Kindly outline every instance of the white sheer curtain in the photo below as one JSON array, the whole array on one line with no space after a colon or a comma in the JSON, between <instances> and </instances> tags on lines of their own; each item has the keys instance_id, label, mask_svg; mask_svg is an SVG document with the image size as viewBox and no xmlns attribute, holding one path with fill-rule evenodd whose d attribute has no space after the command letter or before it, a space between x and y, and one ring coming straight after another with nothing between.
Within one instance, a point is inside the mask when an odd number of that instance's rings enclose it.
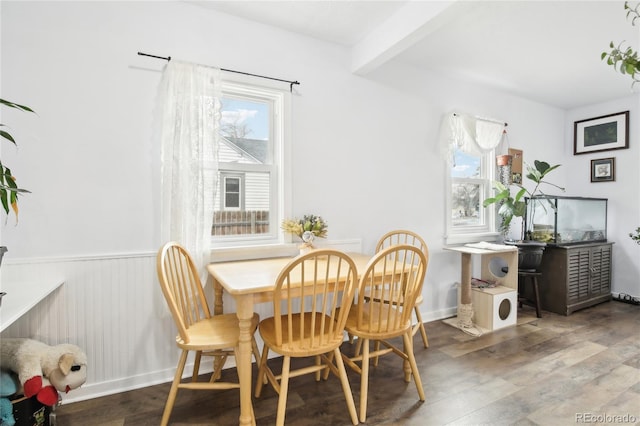
<instances>
[{"instance_id":1,"label":"white sheer curtain","mask_svg":"<svg viewBox=\"0 0 640 426\"><path fill-rule=\"evenodd\" d=\"M497 147L502 140L505 124L496 120L481 118L462 113L448 113L443 118L441 125L441 133L440 138L441 148L447 157L448 161L452 161L453 155L456 149L474 155L481 155Z\"/></svg>"},{"instance_id":2,"label":"white sheer curtain","mask_svg":"<svg viewBox=\"0 0 640 426\"><path fill-rule=\"evenodd\" d=\"M206 272L204 268L210 258L210 245L214 206L214 194L216 186L218 133L220 113L220 69L194 64L171 61L165 67L160 85L157 108L158 130L161 147L161 234L163 243L170 241L177 241L189 250L204 277Z\"/></svg>"}]
</instances>

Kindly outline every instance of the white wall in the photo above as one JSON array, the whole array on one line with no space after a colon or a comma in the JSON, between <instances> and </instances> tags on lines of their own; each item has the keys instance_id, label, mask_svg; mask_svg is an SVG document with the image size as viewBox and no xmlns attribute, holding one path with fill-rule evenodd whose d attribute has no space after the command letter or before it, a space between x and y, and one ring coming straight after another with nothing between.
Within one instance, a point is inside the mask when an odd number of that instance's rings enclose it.
<instances>
[{"instance_id":1,"label":"white wall","mask_svg":"<svg viewBox=\"0 0 640 426\"><path fill-rule=\"evenodd\" d=\"M9 246L2 274L44 276L51 270L65 274L64 299L83 306L120 303L122 299L141 296L140 289L158 290L156 282L139 282L141 278L155 280L151 257L159 246L159 149L151 141L155 92L164 62L136 55L140 51L205 64L300 81L293 98L293 214L316 213L328 219L331 240L361 239L364 251L372 252L377 238L389 229L405 227L424 235L432 250L422 310L426 320L441 318L456 312L455 282L459 280L459 255L441 250L444 227L444 164L436 145L441 116L453 109L507 120L511 147L524 149L525 162L540 159L565 164L569 159L565 111L398 65L388 65L363 78L349 73L350 56L346 48L287 33L180 2L1 2L1 97L32 106L38 115L3 112L2 122L10 122L21 147L17 153L2 145L2 160L11 166L21 185L33 191L21 199L20 225L2 227L2 245ZM173 331L162 327L163 321L149 321L150 308L119 311L119 335L110 329L113 313L108 309L75 309L69 317L45 301L45 308L8 330L9 335L35 336L52 344L63 340L87 345L91 367L89 382L74 395L89 396L170 378L176 360L171 356L150 355L171 345ZM134 359L147 359L146 364L131 360L110 361L122 338L137 349ZM553 179L569 188L573 183L570 167L561 167ZM136 266L136 273L130 273L130 257L143 259ZM148 304L161 303L157 292L143 300ZM41 324L54 316L60 331ZM117 285L117 291L105 292L104 285ZM98 327L78 326L92 322L102 324ZM639 215L636 189L635 218ZM144 327L126 327L143 321Z\"/></svg>"},{"instance_id":2,"label":"white wall","mask_svg":"<svg viewBox=\"0 0 640 426\"><path fill-rule=\"evenodd\" d=\"M640 225L640 189L640 130L638 126L638 118L640 114L640 95L636 94L616 101L586 106L569 111L566 118L565 137L564 163L571 172L571 194L578 196L608 198L608 240L615 242L613 249L613 292L640 296L640 247L627 235ZM574 122L587 119L620 112L629 110L629 149L624 149L577 155L573 156L573 146ZM591 159L615 157L615 181L590 183L590 169Z\"/></svg>"}]
</instances>

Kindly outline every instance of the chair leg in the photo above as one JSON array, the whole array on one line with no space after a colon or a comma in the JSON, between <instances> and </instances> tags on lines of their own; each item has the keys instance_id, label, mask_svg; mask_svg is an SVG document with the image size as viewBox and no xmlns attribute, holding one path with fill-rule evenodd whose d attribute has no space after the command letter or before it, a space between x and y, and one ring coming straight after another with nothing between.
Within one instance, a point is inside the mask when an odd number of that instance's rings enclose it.
<instances>
[{"instance_id":1,"label":"chair leg","mask_svg":"<svg viewBox=\"0 0 640 426\"><path fill-rule=\"evenodd\" d=\"M403 335L403 338L406 350L406 355L407 355L418 393L421 401L425 401L425 395L421 379L419 373L413 350L412 338L411 333Z\"/></svg>"},{"instance_id":2,"label":"chair leg","mask_svg":"<svg viewBox=\"0 0 640 426\"><path fill-rule=\"evenodd\" d=\"M533 284L533 288L535 301L535 305L537 318L541 318L540 304L539 291L537 276L533 276L532 278Z\"/></svg>"},{"instance_id":3,"label":"chair leg","mask_svg":"<svg viewBox=\"0 0 640 426\"><path fill-rule=\"evenodd\" d=\"M379 356L377 355L375 355L373 359L373 363L374 367L378 367L379 363ZM380 347L380 341L375 341L374 344L374 352L375 352L379 351Z\"/></svg>"},{"instance_id":4,"label":"chair leg","mask_svg":"<svg viewBox=\"0 0 640 426\"><path fill-rule=\"evenodd\" d=\"M282 373L281 378L277 412L276 422L276 426L284 426L288 388L289 377L290 371L290 356L284 356L283 359Z\"/></svg>"},{"instance_id":5,"label":"chair leg","mask_svg":"<svg viewBox=\"0 0 640 426\"><path fill-rule=\"evenodd\" d=\"M256 363L259 363L261 359L261 356L255 338L252 338L252 350Z\"/></svg>"},{"instance_id":6,"label":"chair leg","mask_svg":"<svg viewBox=\"0 0 640 426\"><path fill-rule=\"evenodd\" d=\"M354 356L360 356L362 345L362 340L364 339L358 338L356 341L356 343L354 351Z\"/></svg>"},{"instance_id":7,"label":"chair leg","mask_svg":"<svg viewBox=\"0 0 640 426\"><path fill-rule=\"evenodd\" d=\"M199 373L200 362L201 364L202 351L196 351L195 354L193 371L192 378L191 382L197 382L197 378Z\"/></svg>"},{"instance_id":8,"label":"chair leg","mask_svg":"<svg viewBox=\"0 0 640 426\"><path fill-rule=\"evenodd\" d=\"M359 423L355 405L352 393L348 379L346 370L339 348L336 348L332 353L335 357L337 366L340 373L339 375L346 401L347 405L353 425L357 425Z\"/></svg>"},{"instance_id":9,"label":"chair leg","mask_svg":"<svg viewBox=\"0 0 640 426\"><path fill-rule=\"evenodd\" d=\"M322 379L326 381L327 380L331 370L328 366L323 370L322 371ZM335 355L335 351L327 354L327 363L332 363ZM342 358L341 355L340 358ZM339 347L338 350L339 352Z\"/></svg>"},{"instance_id":10,"label":"chair leg","mask_svg":"<svg viewBox=\"0 0 640 426\"><path fill-rule=\"evenodd\" d=\"M407 384L411 381L411 376L413 371L410 362L408 358L408 353L413 353L413 330L410 330L409 334L411 343L411 347L407 347L407 343L403 335L403 351L407 358L403 358L403 365L404 379Z\"/></svg>"},{"instance_id":11,"label":"chair leg","mask_svg":"<svg viewBox=\"0 0 640 426\"><path fill-rule=\"evenodd\" d=\"M261 359L259 362L259 368L258 373L256 379L255 397L258 398L260 397L263 386L265 383L267 363L268 351L269 351L266 343L263 348Z\"/></svg>"},{"instance_id":12,"label":"chair leg","mask_svg":"<svg viewBox=\"0 0 640 426\"><path fill-rule=\"evenodd\" d=\"M187 350L183 350L180 357L174 378L169 393L163 414L161 422L161 426L165 426L169 424L168 423L176 398L178 389L182 376L186 362L187 358L188 352Z\"/></svg>"},{"instance_id":13,"label":"chair leg","mask_svg":"<svg viewBox=\"0 0 640 426\"><path fill-rule=\"evenodd\" d=\"M210 378L210 383L214 383L217 380L221 378L222 372L227 359L227 355L215 355L214 358L213 366L214 368L212 374Z\"/></svg>"},{"instance_id":14,"label":"chair leg","mask_svg":"<svg viewBox=\"0 0 640 426\"><path fill-rule=\"evenodd\" d=\"M318 368L319 367L322 365L322 360L320 355L316 355L315 358L315 364ZM315 372L315 379L317 382L321 380L321 377L324 370L319 370Z\"/></svg>"},{"instance_id":15,"label":"chair leg","mask_svg":"<svg viewBox=\"0 0 640 426\"><path fill-rule=\"evenodd\" d=\"M363 337L362 350L361 380L360 393L360 421L364 423L366 420L368 390L369 359L369 339L364 339ZM361 341L361 338L357 339Z\"/></svg>"},{"instance_id":16,"label":"chair leg","mask_svg":"<svg viewBox=\"0 0 640 426\"><path fill-rule=\"evenodd\" d=\"M413 334L414 334L419 330L421 334L423 342L424 347L427 348L429 347L428 339L424 325L419 308L418 306L415 306L414 310L417 321L417 323L414 327L414 329Z\"/></svg>"}]
</instances>

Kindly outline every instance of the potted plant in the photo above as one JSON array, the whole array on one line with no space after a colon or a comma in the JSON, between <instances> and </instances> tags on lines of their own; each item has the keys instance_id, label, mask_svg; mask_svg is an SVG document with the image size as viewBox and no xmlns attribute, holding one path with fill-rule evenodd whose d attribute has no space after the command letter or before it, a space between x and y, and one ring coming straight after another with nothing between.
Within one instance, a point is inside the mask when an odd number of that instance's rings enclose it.
<instances>
[{"instance_id":1,"label":"potted plant","mask_svg":"<svg viewBox=\"0 0 640 426\"><path fill-rule=\"evenodd\" d=\"M306 253L315 247L313 245L314 238L326 238L328 229L328 226L322 217L311 214L307 215L304 215L302 219L284 219L281 226L284 232L297 236L302 240L303 244L299 246L300 254Z\"/></svg>"},{"instance_id":2,"label":"potted plant","mask_svg":"<svg viewBox=\"0 0 640 426\"><path fill-rule=\"evenodd\" d=\"M5 211L5 213L9 214L11 208L16 216L18 216L18 193L26 193L30 191L18 187L14 176L9 168L7 167L0 161L0 200ZM34 112L33 110L26 106L5 100L0 97L0 104L7 107L29 112ZM17 146L16 142L12 135L3 129L1 129L7 126L4 124L0 124L0 136Z\"/></svg>"},{"instance_id":3,"label":"potted plant","mask_svg":"<svg viewBox=\"0 0 640 426\"><path fill-rule=\"evenodd\" d=\"M500 229L505 243L517 245L519 249L519 269L535 269L539 265L546 243L530 240L530 230L525 230L522 224L521 239L517 241L511 241L507 239L508 234L513 217L524 217L527 207L526 198L531 198L537 195L545 195L541 188L543 184L552 186L562 191L565 189L544 179L549 173L559 167L559 164L552 166L547 162L535 160L533 166L526 164L527 170L526 178L535 183L534 189L530 191L521 184L505 185L500 182L494 182L495 196L486 199L483 204L484 208L493 204L499 205L498 214L501 218ZM510 187L515 186L518 190L513 196ZM556 208L551 204L549 208Z\"/></svg>"},{"instance_id":4,"label":"potted plant","mask_svg":"<svg viewBox=\"0 0 640 426\"><path fill-rule=\"evenodd\" d=\"M17 186L15 178L10 169L3 164L0 159L0 200L5 213L9 216L10 209L14 212L17 221L18 213L18 193L28 193L29 191ZM7 107L29 112L34 112L29 107L11 102L0 98L0 104ZM17 146L16 142L12 135L4 129L7 125L0 123L0 135L1 137ZM3 245L0 249L0 264L1 264L3 256L7 249Z\"/></svg>"}]
</instances>

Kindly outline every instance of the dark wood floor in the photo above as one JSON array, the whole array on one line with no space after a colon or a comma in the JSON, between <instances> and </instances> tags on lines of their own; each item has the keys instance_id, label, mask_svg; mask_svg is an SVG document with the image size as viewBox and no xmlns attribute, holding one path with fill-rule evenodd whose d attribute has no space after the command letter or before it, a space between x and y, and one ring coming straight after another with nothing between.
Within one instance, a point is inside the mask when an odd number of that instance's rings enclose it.
<instances>
[{"instance_id":1,"label":"dark wood floor","mask_svg":"<svg viewBox=\"0 0 640 426\"><path fill-rule=\"evenodd\" d=\"M524 307L519 312L520 324L475 338L439 321L426 324L431 347L423 349L420 338L416 336L416 354L426 394L426 402L419 402L414 383L405 383L402 377L402 361L394 355L385 356L378 367L371 370L367 425L565 425L579 423L640 424L640 306L611 301L573 314L567 317L544 312L541 319L534 318L532 308ZM59 425L158 425L170 384L164 384L134 391L60 406L57 411ZM311 375L291 380L286 419L288 425L349 425L350 421L338 380L334 375L326 382L315 382ZM181 390L178 394L177 402L171 418L172 425L237 425L239 413L238 391L210 392ZM277 396L271 387L265 387L262 397L253 401L258 425L274 425ZM356 405L359 397L359 377L353 373L350 377ZM235 369L227 369L225 375L235 375ZM345 351L352 349L345 343Z\"/></svg>"}]
</instances>

